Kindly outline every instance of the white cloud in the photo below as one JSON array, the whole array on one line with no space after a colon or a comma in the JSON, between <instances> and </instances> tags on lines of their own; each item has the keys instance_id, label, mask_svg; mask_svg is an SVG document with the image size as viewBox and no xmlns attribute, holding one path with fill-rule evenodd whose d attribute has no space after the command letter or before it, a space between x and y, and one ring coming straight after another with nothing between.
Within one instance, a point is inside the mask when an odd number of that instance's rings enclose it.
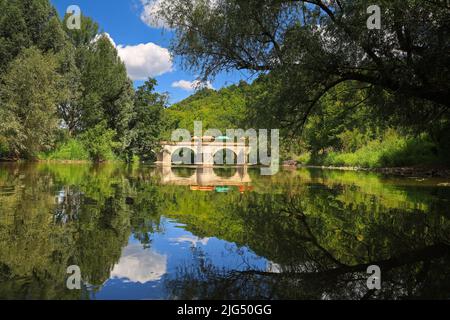
<instances>
[{"instance_id":1,"label":"white cloud","mask_svg":"<svg viewBox=\"0 0 450 320\"><path fill-rule=\"evenodd\" d=\"M97 41L101 36L106 36L116 48L119 56L126 66L128 75L132 80L145 80L150 77L156 77L173 70L173 63L171 55L168 49L161 47L156 44L150 42L136 45L117 45L111 36L107 32L97 36L93 41Z\"/></svg>"},{"instance_id":2,"label":"white cloud","mask_svg":"<svg viewBox=\"0 0 450 320\"><path fill-rule=\"evenodd\" d=\"M121 257L119 263L115 265L111 273L111 278L126 279L131 282L136 283L147 283L147 282L160 280L163 275L167 273L167 256L155 252L150 250L146 250L139 244L128 245L124 250Z\"/></svg>"},{"instance_id":3,"label":"white cloud","mask_svg":"<svg viewBox=\"0 0 450 320\"><path fill-rule=\"evenodd\" d=\"M173 88L179 88L188 91L193 91L199 88L202 88L215 89L209 81L205 83L198 80L191 81L183 80L178 80L180 81L173 82L172 85Z\"/></svg>"},{"instance_id":4,"label":"white cloud","mask_svg":"<svg viewBox=\"0 0 450 320\"><path fill-rule=\"evenodd\" d=\"M150 77L158 76L173 70L173 62L169 50L150 42L151 43L140 44L133 46L125 46L119 45L117 48L119 55L126 65L129 77L133 80L144 80Z\"/></svg>"},{"instance_id":5,"label":"white cloud","mask_svg":"<svg viewBox=\"0 0 450 320\"><path fill-rule=\"evenodd\" d=\"M158 13L161 9L165 2L169 2L172 0L141 0L142 6L143 6L143 10L141 14L141 20L146 24L151 27L161 29L159 28L171 29L167 21L158 17ZM210 8L212 8L217 5L218 0L209 0L209 4ZM196 0L188 0L190 1L194 1L194 6Z\"/></svg>"},{"instance_id":6,"label":"white cloud","mask_svg":"<svg viewBox=\"0 0 450 320\"><path fill-rule=\"evenodd\" d=\"M143 10L141 14L141 20L146 24L151 27L156 28L164 28L169 29L169 27L166 21L158 17L157 14L160 9L162 4L165 0L141 0L141 2L143 6Z\"/></svg>"}]
</instances>

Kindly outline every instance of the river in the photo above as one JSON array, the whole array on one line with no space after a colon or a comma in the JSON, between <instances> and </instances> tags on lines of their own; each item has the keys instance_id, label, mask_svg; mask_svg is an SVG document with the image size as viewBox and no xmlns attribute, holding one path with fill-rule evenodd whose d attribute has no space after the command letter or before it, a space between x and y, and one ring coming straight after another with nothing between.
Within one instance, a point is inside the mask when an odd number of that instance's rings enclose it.
<instances>
[{"instance_id":1,"label":"river","mask_svg":"<svg viewBox=\"0 0 450 320\"><path fill-rule=\"evenodd\" d=\"M0 299L365 299L450 299L450 188L447 180L415 178L397 178L377 174L314 169L282 170L275 176L261 176L258 169L234 168L167 168L148 166L65 164L0 164ZM370 290L367 285L368 266L377 266L381 273L381 290ZM68 266L78 266L80 273L80 289L68 289Z\"/></svg>"}]
</instances>

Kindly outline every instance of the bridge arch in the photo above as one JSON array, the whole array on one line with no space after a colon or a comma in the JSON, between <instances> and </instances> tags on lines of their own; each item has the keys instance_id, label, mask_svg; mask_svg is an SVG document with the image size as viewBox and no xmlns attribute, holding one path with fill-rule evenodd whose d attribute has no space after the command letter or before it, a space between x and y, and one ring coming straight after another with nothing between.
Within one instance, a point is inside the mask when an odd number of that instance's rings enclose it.
<instances>
[{"instance_id":1,"label":"bridge arch","mask_svg":"<svg viewBox=\"0 0 450 320\"><path fill-rule=\"evenodd\" d=\"M226 147L222 147L224 148L219 148L213 151L213 156L214 164L217 165L237 165L238 155L236 151Z\"/></svg>"},{"instance_id":2,"label":"bridge arch","mask_svg":"<svg viewBox=\"0 0 450 320\"><path fill-rule=\"evenodd\" d=\"M173 164L191 165L195 164L195 159L196 153L194 149L194 148L187 146L181 146L176 148L175 147L173 151L168 150L165 152L168 152L170 156L171 162Z\"/></svg>"}]
</instances>

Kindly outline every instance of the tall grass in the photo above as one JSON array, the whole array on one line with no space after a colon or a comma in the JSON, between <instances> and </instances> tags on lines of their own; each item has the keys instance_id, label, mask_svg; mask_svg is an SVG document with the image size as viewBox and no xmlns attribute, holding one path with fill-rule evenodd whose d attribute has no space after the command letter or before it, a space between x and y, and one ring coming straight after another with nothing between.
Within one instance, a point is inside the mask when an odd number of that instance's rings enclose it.
<instances>
[{"instance_id":1,"label":"tall grass","mask_svg":"<svg viewBox=\"0 0 450 320\"><path fill-rule=\"evenodd\" d=\"M55 150L48 153L42 153L39 155L39 159L44 160L60 160L85 161L90 160L89 156L89 152L87 150L81 142L75 139L70 139L61 145Z\"/></svg>"},{"instance_id":2,"label":"tall grass","mask_svg":"<svg viewBox=\"0 0 450 320\"><path fill-rule=\"evenodd\" d=\"M341 152L331 151L319 157L312 158L310 162L327 166L344 166L369 168L390 167L395 167L421 165L433 165L441 163L435 144L429 140L426 136L414 137L407 137L401 136L393 130L388 130L382 138L370 141L365 145L353 152Z\"/></svg>"}]
</instances>

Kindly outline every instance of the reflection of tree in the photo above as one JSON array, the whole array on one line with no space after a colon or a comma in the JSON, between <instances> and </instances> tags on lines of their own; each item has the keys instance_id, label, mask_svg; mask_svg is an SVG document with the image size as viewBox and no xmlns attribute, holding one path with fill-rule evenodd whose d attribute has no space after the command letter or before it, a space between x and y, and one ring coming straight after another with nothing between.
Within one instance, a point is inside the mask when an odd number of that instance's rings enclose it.
<instances>
[{"instance_id":1,"label":"reflection of tree","mask_svg":"<svg viewBox=\"0 0 450 320\"><path fill-rule=\"evenodd\" d=\"M161 214L185 225L185 229L202 238L216 237L249 249L269 261L267 268L259 269L249 265L239 270L217 269L206 253L197 248L193 258L166 286L173 296L184 298L378 298L397 298L420 297L449 298L450 286L449 254L450 234L446 202L447 194L422 195L417 206L409 188L401 188L392 195L377 181L358 181L351 185L331 182L321 177L308 178L307 184L298 178L278 177L253 177L257 191L243 195L236 192L227 194L199 193L175 186L157 186L152 169L141 168L133 169L112 165L97 166L37 165L0 167L0 298L75 298L86 297L81 293L68 291L65 286L67 265L80 265L84 281L97 286L103 284L118 261L131 233L146 247L151 246L153 233L161 231ZM382 291L370 293L366 287L367 265L378 264L382 270Z\"/></svg>"},{"instance_id":2,"label":"reflection of tree","mask_svg":"<svg viewBox=\"0 0 450 320\"><path fill-rule=\"evenodd\" d=\"M450 259L449 223L439 212L409 213L399 210L386 209L374 214L370 212L370 203L352 208L345 206L338 200L342 190L322 190L304 190L300 196L252 195L244 198L234 209L230 206L226 215L235 216L237 222L242 223L242 234L225 234L224 239L248 246L259 255L269 259L278 267L267 270L249 269L244 271L228 270L218 270L201 255L195 257L196 265L180 271L179 277L166 284L173 295L186 299L195 297L210 298L297 298L301 299L344 298L350 299L373 298L400 298L425 297L448 298L450 290L450 272L446 266ZM383 284L380 292L368 291L366 284L369 265L377 265L381 268ZM190 218L191 229L197 223Z\"/></svg>"},{"instance_id":3,"label":"reflection of tree","mask_svg":"<svg viewBox=\"0 0 450 320\"><path fill-rule=\"evenodd\" d=\"M323 271L304 271L302 267L295 267L281 273L256 270L236 271L228 271L216 268L203 257L199 256L195 258L196 265L186 268L180 269L176 278L165 283L171 295L180 299L243 299L342 299L393 298L435 298L448 299L450 284L448 279L449 273L447 267L450 250L450 246L441 244L425 248L385 260L372 262L353 266L343 266ZM367 276L366 271L369 265L379 265L383 273L382 291L377 292L366 287Z\"/></svg>"},{"instance_id":4,"label":"reflection of tree","mask_svg":"<svg viewBox=\"0 0 450 320\"><path fill-rule=\"evenodd\" d=\"M238 171L239 170L235 167L227 167L223 168L219 168L221 169L215 168L213 169L215 174L219 177L224 178L230 178L234 176L235 176Z\"/></svg>"},{"instance_id":5,"label":"reflection of tree","mask_svg":"<svg viewBox=\"0 0 450 320\"><path fill-rule=\"evenodd\" d=\"M44 165L37 167L10 167L0 169L0 187L7 186L13 191L8 195L0 195L0 298L40 298L45 299L86 297L86 291L69 291L66 287L67 267L74 264L80 266L83 280L87 284L97 286L101 285L109 278L112 268L119 260L123 248L127 243L132 229L143 242L149 244L147 233L155 229L158 223L157 211L153 212L150 204L156 206L157 194L154 187L141 188L140 184L124 176L124 170L113 166L100 167Z\"/></svg>"}]
</instances>

